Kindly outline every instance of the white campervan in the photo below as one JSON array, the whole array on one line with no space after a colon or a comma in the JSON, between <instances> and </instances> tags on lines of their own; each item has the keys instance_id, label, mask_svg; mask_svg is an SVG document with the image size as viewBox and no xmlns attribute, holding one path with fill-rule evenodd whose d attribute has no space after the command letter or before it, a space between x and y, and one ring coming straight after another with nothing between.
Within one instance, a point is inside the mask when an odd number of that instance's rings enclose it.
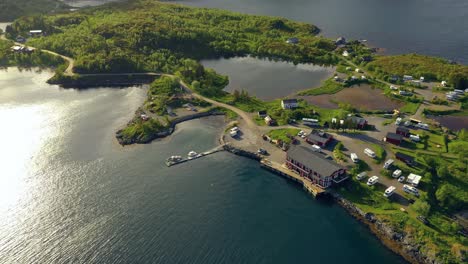
<instances>
[{"instance_id":1,"label":"white campervan","mask_svg":"<svg viewBox=\"0 0 468 264\"><path fill-rule=\"evenodd\" d=\"M359 159L356 153L352 153L350 154L351 160L355 163L356 163L360 160Z\"/></svg>"},{"instance_id":2,"label":"white campervan","mask_svg":"<svg viewBox=\"0 0 468 264\"><path fill-rule=\"evenodd\" d=\"M377 176L373 176L368 179L367 184L369 186L375 185L378 181L379 177Z\"/></svg>"},{"instance_id":3,"label":"white campervan","mask_svg":"<svg viewBox=\"0 0 468 264\"><path fill-rule=\"evenodd\" d=\"M384 197L388 197L387 198L391 196L391 194L392 196L396 188L393 186L391 186L387 188L384 192Z\"/></svg>"},{"instance_id":4,"label":"white campervan","mask_svg":"<svg viewBox=\"0 0 468 264\"><path fill-rule=\"evenodd\" d=\"M376 157L375 152L368 148L367 147L364 151L365 154L372 158L375 158Z\"/></svg>"},{"instance_id":5,"label":"white campervan","mask_svg":"<svg viewBox=\"0 0 468 264\"><path fill-rule=\"evenodd\" d=\"M384 164L383 168L385 169L389 169L394 162L394 160L392 159L388 159Z\"/></svg>"}]
</instances>

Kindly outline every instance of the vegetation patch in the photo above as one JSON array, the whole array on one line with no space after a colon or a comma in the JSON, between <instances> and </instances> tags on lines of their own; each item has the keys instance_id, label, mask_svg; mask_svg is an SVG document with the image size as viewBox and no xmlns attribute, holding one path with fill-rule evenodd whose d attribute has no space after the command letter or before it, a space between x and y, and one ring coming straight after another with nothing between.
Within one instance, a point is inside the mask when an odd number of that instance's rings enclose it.
<instances>
[{"instance_id":1,"label":"vegetation patch","mask_svg":"<svg viewBox=\"0 0 468 264\"><path fill-rule=\"evenodd\" d=\"M296 129L290 128L288 129L277 129L269 131L267 134L272 140L280 140L285 143L288 144L290 144L292 140L292 137L296 136L299 133L300 129Z\"/></svg>"},{"instance_id":2,"label":"vegetation patch","mask_svg":"<svg viewBox=\"0 0 468 264\"><path fill-rule=\"evenodd\" d=\"M447 81L452 85L458 88L465 88L468 84L468 66L458 64L454 64L444 59L414 54L405 54L407 55L387 56L377 56L374 61L370 62L367 66L368 69L388 80L393 75L397 75L401 77L404 75L411 75L416 78L423 77L427 80Z\"/></svg>"}]
</instances>

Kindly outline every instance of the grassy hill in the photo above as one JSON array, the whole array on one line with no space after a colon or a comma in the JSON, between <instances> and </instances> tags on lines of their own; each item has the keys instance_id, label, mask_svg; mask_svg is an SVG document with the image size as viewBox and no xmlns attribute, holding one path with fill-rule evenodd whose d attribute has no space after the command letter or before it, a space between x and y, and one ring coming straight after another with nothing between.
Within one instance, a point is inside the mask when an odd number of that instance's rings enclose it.
<instances>
[{"instance_id":1,"label":"grassy hill","mask_svg":"<svg viewBox=\"0 0 468 264\"><path fill-rule=\"evenodd\" d=\"M2 0L0 3L0 22L7 22L12 21L17 18L23 16L35 14L40 14L51 13L65 10L69 7L62 2L58 0Z\"/></svg>"}]
</instances>

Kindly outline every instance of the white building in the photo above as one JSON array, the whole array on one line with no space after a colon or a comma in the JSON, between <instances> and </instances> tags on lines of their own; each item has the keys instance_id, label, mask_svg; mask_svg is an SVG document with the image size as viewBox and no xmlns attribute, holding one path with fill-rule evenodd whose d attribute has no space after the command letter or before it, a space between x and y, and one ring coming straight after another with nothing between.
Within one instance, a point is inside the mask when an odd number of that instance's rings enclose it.
<instances>
[{"instance_id":1,"label":"white building","mask_svg":"<svg viewBox=\"0 0 468 264\"><path fill-rule=\"evenodd\" d=\"M281 105L283 109L290 109L297 108L298 106L298 100L296 99L285 99L281 101Z\"/></svg>"},{"instance_id":2,"label":"white building","mask_svg":"<svg viewBox=\"0 0 468 264\"><path fill-rule=\"evenodd\" d=\"M407 178L407 182L414 186L418 186L419 183L422 177L418 175L412 173L411 172Z\"/></svg>"}]
</instances>

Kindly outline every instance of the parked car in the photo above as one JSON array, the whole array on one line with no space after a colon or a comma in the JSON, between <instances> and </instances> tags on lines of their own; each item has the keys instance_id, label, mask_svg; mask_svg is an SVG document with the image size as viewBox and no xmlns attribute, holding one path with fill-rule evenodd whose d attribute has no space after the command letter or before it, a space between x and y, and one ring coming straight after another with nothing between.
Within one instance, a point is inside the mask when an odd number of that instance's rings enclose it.
<instances>
[{"instance_id":1,"label":"parked car","mask_svg":"<svg viewBox=\"0 0 468 264\"><path fill-rule=\"evenodd\" d=\"M388 198L388 197L392 196L396 188L393 186L391 186L387 188L384 192L384 197Z\"/></svg>"},{"instance_id":2,"label":"parked car","mask_svg":"<svg viewBox=\"0 0 468 264\"><path fill-rule=\"evenodd\" d=\"M375 152L368 148L367 147L364 151L365 154L372 158L375 158L376 157Z\"/></svg>"},{"instance_id":3,"label":"parked car","mask_svg":"<svg viewBox=\"0 0 468 264\"><path fill-rule=\"evenodd\" d=\"M402 171L398 169L394 171L392 175L393 178L399 178L401 176L402 172Z\"/></svg>"},{"instance_id":4,"label":"parked car","mask_svg":"<svg viewBox=\"0 0 468 264\"><path fill-rule=\"evenodd\" d=\"M400 125L401 121L402 123L402 118L400 117L399 116L396 120L395 125Z\"/></svg>"},{"instance_id":5,"label":"parked car","mask_svg":"<svg viewBox=\"0 0 468 264\"><path fill-rule=\"evenodd\" d=\"M356 153L351 153L350 156L352 161L355 163L359 162L359 159Z\"/></svg>"},{"instance_id":6,"label":"parked car","mask_svg":"<svg viewBox=\"0 0 468 264\"><path fill-rule=\"evenodd\" d=\"M317 152L321 152L322 150L320 146L314 144L314 145L311 146L312 150Z\"/></svg>"},{"instance_id":7,"label":"parked car","mask_svg":"<svg viewBox=\"0 0 468 264\"><path fill-rule=\"evenodd\" d=\"M418 189L412 186L408 185L404 184L406 185L403 185L403 191L406 191L404 192L409 193L415 195L417 197L419 197L419 193Z\"/></svg>"},{"instance_id":8,"label":"parked car","mask_svg":"<svg viewBox=\"0 0 468 264\"><path fill-rule=\"evenodd\" d=\"M366 172L362 172L358 174L357 173L356 179L360 181L361 180L362 180L367 177L367 173Z\"/></svg>"},{"instance_id":9,"label":"parked car","mask_svg":"<svg viewBox=\"0 0 468 264\"><path fill-rule=\"evenodd\" d=\"M403 183L405 180L406 179L405 176L402 176L398 178L398 182Z\"/></svg>"},{"instance_id":10,"label":"parked car","mask_svg":"<svg viewBox=\"0 0 468 264\"><path fill-rule=\"evenodd\" d=\"M259 154L266 155L268 153L265 149L261 148L259 148L257 152Z\"/></svg>"},{"instance_id":11,"label":"parked car","mask_svg":"<svg viewBox=\"0 0 468 264\"><path fill-rule=\"evenodd\" d=\"M376 184L378 182L379 178L378 176L373 176L369 178L367 182L368 187L369 186L372 186Z\"/></svg>"},{"instance_id":12,"label":"parked car","mask_svg":"<svg viewBox=\"0 0 468 264\"><path fill-rule=\"evenodd\" d=\"M423 224L428 225L429 225L429 222L424 216L420 215L416 217L418 218L417 219L423 223Z\"/></svg>"},{"instance_id":13,"label":"parked car","mask_svg":"<svg viewBox=\"0 0 468 264\"><path fill-rule=\"evenodd\" d=\"M388 159L384 164L383 168L385 169L389 169L392 165L394 162L394 160L392 159Z\"/></svg>"}]
</instances>

